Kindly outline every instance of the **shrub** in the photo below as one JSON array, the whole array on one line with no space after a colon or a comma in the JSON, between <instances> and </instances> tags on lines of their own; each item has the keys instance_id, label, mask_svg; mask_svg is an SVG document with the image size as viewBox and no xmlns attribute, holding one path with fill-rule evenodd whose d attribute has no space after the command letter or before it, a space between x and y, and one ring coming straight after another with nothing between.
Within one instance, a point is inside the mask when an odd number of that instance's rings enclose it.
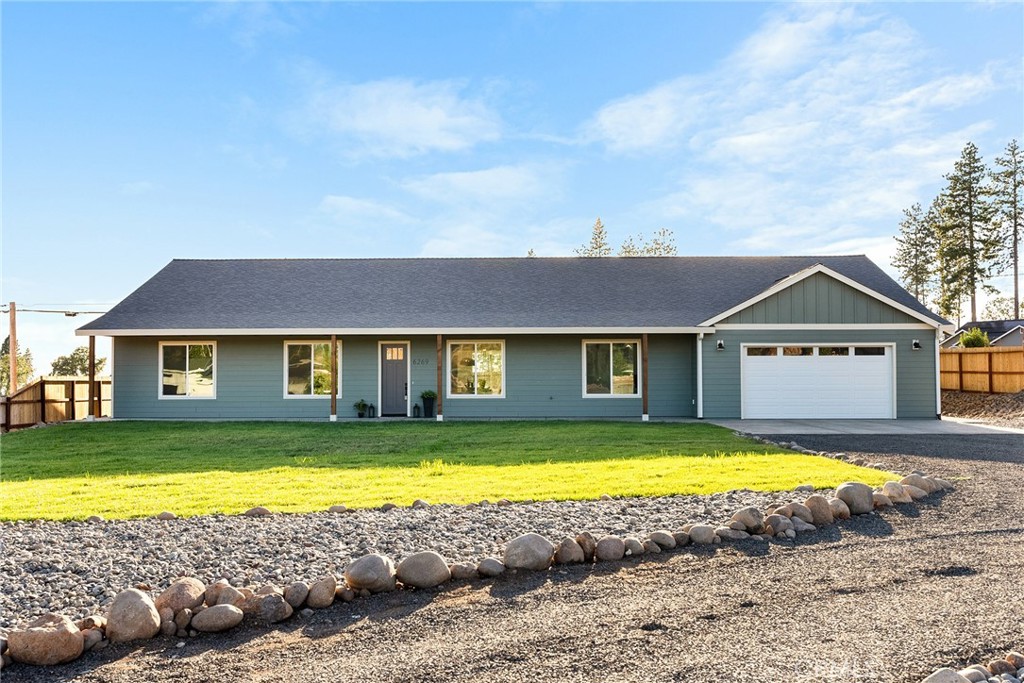
<instances>
[{"instance_id":1,"label":"shrub","mask_svg":"<svg viewBox=\"0 0 1024 683\"><path fill-rule=\"evenodd\" d=\"M979 328L975 327L969 329L962 334L960 340L960 345L965 348L988 347L990 343L987 333L983 331Z\"/></svg>"}]
</instances>

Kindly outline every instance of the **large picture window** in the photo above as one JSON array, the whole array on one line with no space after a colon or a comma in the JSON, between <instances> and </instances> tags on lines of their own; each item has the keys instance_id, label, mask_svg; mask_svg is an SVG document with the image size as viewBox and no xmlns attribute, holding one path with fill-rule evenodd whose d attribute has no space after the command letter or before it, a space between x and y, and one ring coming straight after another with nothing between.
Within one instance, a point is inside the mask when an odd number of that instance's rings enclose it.
<instances>
[{"instance_id":1,"label":"large picture window","mask_svg":"<svg viewBox=\"0 0 1024 683\"><path fill-rule=\"evenodd\" d=\"M452 397L483 397L504 398L504 341L460 341L448 343L449 384L448 395Z\"/></svg>"},{"instance_id":2,"label":"large picture window","mask_svg":"<svg viewBox=\"0 0 1024 683\"><path fill-rule=\"evenodd\" d=\"M312 397L329 397L331 392L331 355L330 342L311 341L313 342L285 342L285 397L291 398ZM340 374L340 352L339 354L339 376ZM339 381L338 395L341 394Z\"/></svg>"},{"instance_id":3,"label":"large picture window","mask_svg":"<svg viewBox=\"0 0 1024 683\"><path fill-rule=\"evenodd\" d=\"M161 398L215 398L216 394L215 374L216 346L214 342L162 342L160 346Z\"/></svg>"},{"instance_id":4,"label":"large picture window","mask_svg":"<svg viewBox=\"0 0 1024 683\"><path fill-rule=\"evenodd\" d=\"M588 397L635 396L639 395L640 380L639 375L639 343L633 339L629 341L584 341L583 367L584 375L584 396Z\"/></svg>"}]
</instances>

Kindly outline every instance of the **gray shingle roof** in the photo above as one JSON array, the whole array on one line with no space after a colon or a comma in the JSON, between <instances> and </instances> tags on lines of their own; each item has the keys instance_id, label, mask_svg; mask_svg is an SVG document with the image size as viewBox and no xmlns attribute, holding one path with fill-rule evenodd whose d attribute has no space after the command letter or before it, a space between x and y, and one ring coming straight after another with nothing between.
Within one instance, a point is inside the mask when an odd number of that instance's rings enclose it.
<instances>
[{"instance_id":1,"label":"gray shingle roof","mask_svg":"<svg viewBox=\"0 0 1024 683\"><path fill-rule=\"evenodd\" d=\"M865 256L791 256L777 257L542 258L210 260L174 260L106 314L79 329L85 331L217 329L403 329L607 327L651 328L693 326L754 296L785 277L819 263L937 321L942 322Z\"/></svg>"}]
</instances>

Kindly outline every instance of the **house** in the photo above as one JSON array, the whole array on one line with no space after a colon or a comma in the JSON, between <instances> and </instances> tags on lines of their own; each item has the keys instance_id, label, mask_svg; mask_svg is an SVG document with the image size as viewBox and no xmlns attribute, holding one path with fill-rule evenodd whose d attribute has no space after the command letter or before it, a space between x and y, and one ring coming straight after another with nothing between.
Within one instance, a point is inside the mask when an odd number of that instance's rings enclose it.
<instances>
[{"instance_id":1,"label":"house","mask_svg":"<svg viewBox=\"0 0 1024 683\"><path fill-rule=\"evenodd\" d=\"M972 322L965 324L941 342L942 348L955 348L960 346L960 336L969 329L978 328L987 334L991 346L1024 346L1024 320L999 320L997 321L984 321Z\"/></svg>"},{"instance_id":2,"label":"house","mask_svg":"<svg viewBox=\"0 0 1024 683\"><path fill-rule=\"evenodd\" d=\"M938 346L941 331L953 326L928 310L864 256L791 256L783 257L535 258L216 260L174 260L106 314L76 331L81 336L112 336L113 416L134 419L328 419L355 417L354 402L365 399L382 416L411 416L423 391L438 392L437 419L478 418L934 418L939 413Z\"/></svg>"}]
</instances>

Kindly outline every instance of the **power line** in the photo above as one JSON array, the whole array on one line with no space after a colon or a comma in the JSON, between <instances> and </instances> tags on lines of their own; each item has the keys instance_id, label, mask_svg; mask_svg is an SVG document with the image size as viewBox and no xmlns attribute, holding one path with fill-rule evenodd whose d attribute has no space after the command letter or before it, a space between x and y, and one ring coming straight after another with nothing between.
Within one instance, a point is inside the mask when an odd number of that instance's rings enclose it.
<instances>
[{"instance_id":1,"label":"power line","mask_svg":"<svg viewBox=\"0 0 1024 683\"><path fill-rule=\"evenodd\" d=\"M67 317L75 317L79 315L102 314L106 313L108 311L77 311L53 309L41 309L21 308L17 308L17 312L21 313L26 312L40 313L61 314L65 315ZM0 313L8 313L10 309L6 307L0 309Z\"/></svg>"}]
</instances>

